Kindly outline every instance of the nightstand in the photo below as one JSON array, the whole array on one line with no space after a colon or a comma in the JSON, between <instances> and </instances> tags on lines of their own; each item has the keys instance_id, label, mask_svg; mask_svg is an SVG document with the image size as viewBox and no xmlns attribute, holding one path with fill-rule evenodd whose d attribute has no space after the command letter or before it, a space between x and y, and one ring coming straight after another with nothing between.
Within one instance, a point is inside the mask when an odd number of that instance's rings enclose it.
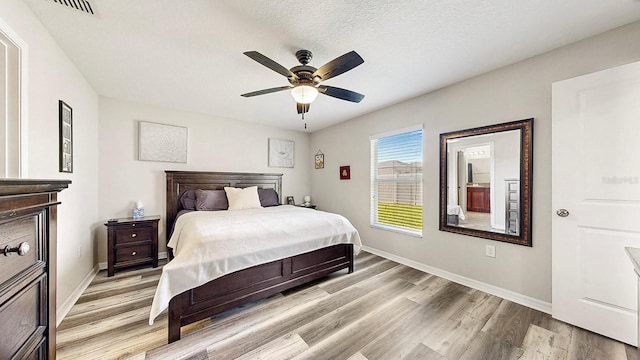
<instances>
[{"instance_id":1,"label":"nightstand","mask_svg":"<svg viewBox=\"0 0 640 360\"><path fill-rule=\"evenodd\" d=\"M316 205L311 204L309 205L299 204L294 206L300 207L312 209L316 209Z\"/></svg>"},{"instance_id":2,"label":"nightstand","mask_svg":"<svg viewBox=\"0 0 640 360\"><path fill-rule=\"evenodd\" d=\"M108 276L113 276L116 269L120 269L142 265L151 264L154 268L158 266L158 228L159 216L148 216L139 219L127 218L121 218L110 220L104 224L107 228L108 242Z\"/></svg>"}]
</instances>

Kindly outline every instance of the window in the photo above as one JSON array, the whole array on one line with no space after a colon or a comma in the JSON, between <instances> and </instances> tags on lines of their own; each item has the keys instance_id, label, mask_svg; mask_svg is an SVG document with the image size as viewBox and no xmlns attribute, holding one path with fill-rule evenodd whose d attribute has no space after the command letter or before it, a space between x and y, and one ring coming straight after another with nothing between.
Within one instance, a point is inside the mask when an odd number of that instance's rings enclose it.
<instances>
[{"instance_id":1,"label":"window","mask_svg":"<svg viewBox=\"0 0 640 360\"><path fill-rule=\"evenodd\" d=\"M371 188L370 221L371 226L384 229L401 232L417 236L422 236L423 193L422 176L423 151L422 140L422 125L389 133L372 136L370 140L371 152Z\"/></svg>"}]
</instances>

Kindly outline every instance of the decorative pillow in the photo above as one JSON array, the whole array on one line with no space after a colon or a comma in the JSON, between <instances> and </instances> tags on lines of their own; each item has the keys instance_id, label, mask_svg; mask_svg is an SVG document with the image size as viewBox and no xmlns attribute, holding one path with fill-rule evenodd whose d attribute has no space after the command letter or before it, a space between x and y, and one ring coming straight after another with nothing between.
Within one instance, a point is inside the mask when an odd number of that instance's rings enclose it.
<instances>
[{"instance_id":1,"label":"decorative pillow","mask_svg":"<svg viewBox=\"0 0 640 360\"><path fill-rule=\"evenodd\" d=\"M250 186L252 187L242 188L224 187L228 200L229 206L228 210L237 210L248 209L261 208L260 200L258 195L257 186Z\"/></svg>"},{"instance_id":2,"label":"decorative pillow","mask_svg":"<svg viewBox=\"0 0 640 360\"><path fill-rule=\"evenodd\" d=\"M188 190L182 194L180 198L180 202L182 206L182 209L187 210L195 210L196 208L196 197L195 190Z\"/></svg>"},{"instance_id":3,"label":"decorative pillow","mask_svg":"<svg viewBox=\"0 0 640 360\"><path fill-rule=\"evenodd\" d=\"M195 204L195 210L226 210L228 207L228 203L226 194L224 190L195 190L196 199Z\"/></svg>"},{"instance_id":4,"label":"decorative pillow","mask_svg":"<svg viewBox=\"0 0 640 360\"><path fill-rule=\"evenodd\" d=\"M276 206L280 205L278 196L277 192L273 189L258 189L258 193L261 206L264 207Z\"/></svg>"}]
</instances>

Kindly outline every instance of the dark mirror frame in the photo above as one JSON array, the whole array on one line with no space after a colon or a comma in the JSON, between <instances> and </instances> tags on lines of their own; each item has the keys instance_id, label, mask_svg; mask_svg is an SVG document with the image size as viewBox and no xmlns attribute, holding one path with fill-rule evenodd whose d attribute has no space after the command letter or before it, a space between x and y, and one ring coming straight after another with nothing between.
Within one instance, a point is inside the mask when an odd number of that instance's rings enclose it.
<instances>
[{"instance_id":1,"label":"dark mirror frame","mask_svg":"<svg viewBox=\"0 0 640 360\"><path fill-rule=\"evenodd\" d=\"M473 236L527 246L532 246L531 225L532 178L533 164L533 118L511 122L440 134L440 213L439 230L449 232ZM520 212L521 216L519 236L511 235L468 228L447 225L447 176L448 172L447 155L447 140L462 138L479 135L503 132L513 130L521 130L520 153Z\"/></svg>"}]
</instances>

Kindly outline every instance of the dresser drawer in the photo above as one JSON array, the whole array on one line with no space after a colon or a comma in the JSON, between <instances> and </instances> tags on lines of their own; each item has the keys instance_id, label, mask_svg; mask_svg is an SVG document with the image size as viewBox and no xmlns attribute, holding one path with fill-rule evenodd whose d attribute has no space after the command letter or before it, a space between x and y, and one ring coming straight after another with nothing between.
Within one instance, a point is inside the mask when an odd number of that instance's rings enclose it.
<instances>
[{"instance_id":1,"label":"dresser drawer","mask_svg":"<svg viewBox=\"0 0 640 360\"><path fill-rule=\"evenodd\" d=\"M0 224L0 289L4 287L3 284L28 269L34 266L41 266L44 272L44 264L42 254L42 244L37 240L41 238L38 215L33 215L24 218L5 223ZM6 256L2 253L6 246L13 248L18 246L24 242L28 244L29 250L26 254L21 256L14 252Z\"/></svg>"},{"instance_id":2,"label":"dresser drawer","mask_svg":"<svg viewBox=\"0 0 640 360\"><path fill-rule=\"evenodd\" d=\"M150 241L143 243L134 245L126 246L118 246L116 249L116 263L128 262L147 261L152 261L151 253L152 255L152 245Z\"/></svg>"},{"instance_id":3,"label":"dresser drawer","mask_svg":"<svg viewBox=\"0 0 640 360\"><path fill-rule=\"evenodd\" d=\"M45 332L47 320L46 315L46 310L47 306L46 301L46 276L44 273L42 276L21 290L6 302L0 305L0 323L2 327L2 331L0 331L0 359L10 359L17 355L21 357L26 354L39 354L41 351L37 349L42 343L45 338Z\"/></svg>"},{"instance_id":4,"label":"dresser drawer","mask_svg":"<svg viewBox=\"0 0 640 360\"><path fill-rule=\"evenodd\" d=\"M130 243L134 242L147 241L151 241L153 234L153 229L148 226L140 226L138 223L138 226L128 226L125 228L121 228L116 230L116 239L117 244Z\"/></svg>"}]
</instances>

